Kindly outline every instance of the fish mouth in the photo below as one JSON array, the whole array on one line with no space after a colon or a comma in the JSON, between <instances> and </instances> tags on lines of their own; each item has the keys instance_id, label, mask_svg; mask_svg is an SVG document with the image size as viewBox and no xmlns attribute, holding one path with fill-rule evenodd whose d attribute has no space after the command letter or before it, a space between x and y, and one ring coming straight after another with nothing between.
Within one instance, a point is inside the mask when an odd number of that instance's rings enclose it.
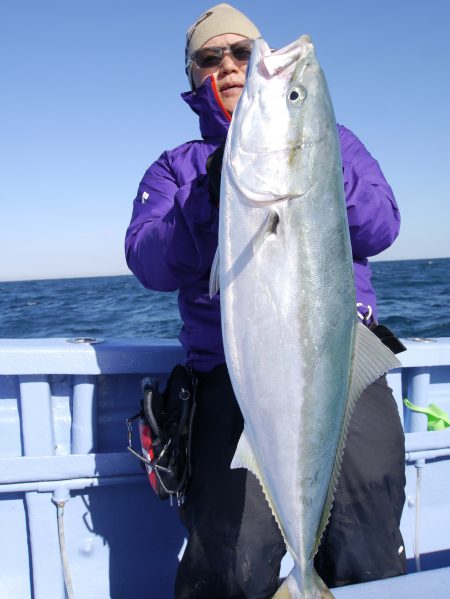
<instances>
[{"instance_id":1,"label":"fish mouth","mask_svg":"<svg viewBox=\"0 0 450 599\"><path fill-rule=\"evenodd\" d=\"M305 58L314 53L314 47L309 36L307 35L303 35L292 43L271 53L262 56L261 61L270 77L272 77L277 75L288 68L294 63Z\"/></svg>"}]
</instances>

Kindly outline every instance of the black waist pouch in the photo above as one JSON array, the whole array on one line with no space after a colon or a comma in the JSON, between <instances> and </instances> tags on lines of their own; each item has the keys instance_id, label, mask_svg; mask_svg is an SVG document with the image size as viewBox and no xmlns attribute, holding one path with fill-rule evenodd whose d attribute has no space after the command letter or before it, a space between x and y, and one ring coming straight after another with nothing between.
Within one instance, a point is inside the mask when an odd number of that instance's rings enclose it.
<instances>
[{"instance_id":1,"label":"black waist pouch","mask_svg":"<svg viewBox=\"0 0 450 599\"><path fill-rule=\"evenodd\" d=\"M182 504L188 484L190 473L190 437L194 412L197 380L191 371L182 365L178 365L173 369L165 389L161 394L158 380L150 377L141 380L142 395L140 412L127 420L128 434L128 450L139 459L145 466L151 487L161 500L176 497L178 504ZM132 422L139 419L139 431L142 454L138 454L132 447Z\"/></svg>"}]
</instances>

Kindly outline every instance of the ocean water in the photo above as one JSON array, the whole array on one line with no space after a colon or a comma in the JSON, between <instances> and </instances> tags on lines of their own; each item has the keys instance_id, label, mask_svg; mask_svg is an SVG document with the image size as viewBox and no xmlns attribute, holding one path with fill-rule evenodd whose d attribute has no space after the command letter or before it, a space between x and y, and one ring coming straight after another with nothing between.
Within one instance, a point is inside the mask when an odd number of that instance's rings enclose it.
<instances>
[{"instance_id":1,"label":"ocean water","mask_svg":"<svg viewBox=\"0 0 450 599\"><path fill-rule=\"evenodd\" d=\"M0 338L91 337L111 338L116 337L140 338L144 337L167 338L176 338L181 326L177 304L177 293L159 293L144 289L132 275L124 276L85 278L0 283ZM450 337L450 259L445 259L372 262L373 281L378 297L379 321L388 326L400 337Z\"/></svg>"}]
</instances>

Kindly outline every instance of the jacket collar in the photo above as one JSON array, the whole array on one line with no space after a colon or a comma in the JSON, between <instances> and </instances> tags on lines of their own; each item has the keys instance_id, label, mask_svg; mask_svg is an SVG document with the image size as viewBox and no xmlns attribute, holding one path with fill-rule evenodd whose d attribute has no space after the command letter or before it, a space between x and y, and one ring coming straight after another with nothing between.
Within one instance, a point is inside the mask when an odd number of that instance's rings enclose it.
<instances>
[{"instance_id":1,"label":"jacket collar","mask_svg":"<svg viewBox=\"0 0 450 599\"><path fill-rule=\"evenodd\" d=\"M182 98L199 117L201 134L204 140L209 140L212 138L219 138L223 140L226 136L228 131L231 116L221 103L213 77L209 76L205 81L197 90L181 94Z\"/></svg>"}]
</instances>

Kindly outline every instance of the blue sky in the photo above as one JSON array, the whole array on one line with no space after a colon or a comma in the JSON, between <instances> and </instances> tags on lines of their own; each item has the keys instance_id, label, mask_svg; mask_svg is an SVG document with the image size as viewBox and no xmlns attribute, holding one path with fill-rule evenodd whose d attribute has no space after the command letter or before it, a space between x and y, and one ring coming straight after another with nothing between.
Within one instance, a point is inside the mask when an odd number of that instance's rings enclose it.
<instances>
[{"instance_id":1,"label":"blue sky","mask_svg":"<svg viewBox=\"0 0 450 599\"><path fill-rule=\"evenodd\" d=\"M202 1L168 2L133 0L21 1L3 3L0 22L0 124L0 280L120 274L128 272L123 255L123 236L130 218L133 198L144 171L164 150L199 136L196 117L178 96L188 88L183 68L185 28L211 4ZM407 0L347 1L317 0L313 1L234 1L234 5L255 21L270 45L278 48L306 32L311 35L329 84L338 121L354 131L378 160L397 197L403 218L401 235L392 248L381 255L381 259L450 257L450 208L448 179L450 172L450 4L445 0Z\"/></svg>"}]
</instances>

